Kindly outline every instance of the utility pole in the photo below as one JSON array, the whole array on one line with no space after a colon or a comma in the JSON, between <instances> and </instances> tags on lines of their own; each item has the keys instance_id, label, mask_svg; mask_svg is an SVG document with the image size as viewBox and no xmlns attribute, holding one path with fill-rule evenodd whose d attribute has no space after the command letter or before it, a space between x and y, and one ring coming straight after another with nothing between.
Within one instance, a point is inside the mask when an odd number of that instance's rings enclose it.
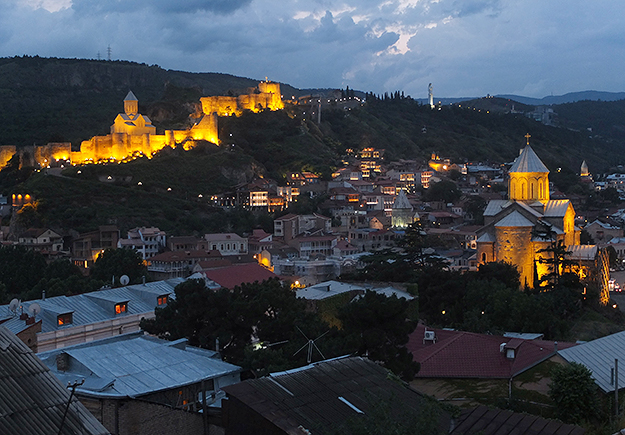
<instances>
[{"instance_id":1,"label":"utility pole","mask_svg":"<svg viewBox=\"0 0 625 435\"><path fill-rule=\"evenodd\" d=\"M76 381L73 383L68 382L67 388L71 388L71 391L69 399L65 410L62 418L58 433L58 435L61 435L65 420L73 397L75 392L75 389L79 386L83 385L85 381L83 378L80 382Z\"/></svg>"}]
</instances>

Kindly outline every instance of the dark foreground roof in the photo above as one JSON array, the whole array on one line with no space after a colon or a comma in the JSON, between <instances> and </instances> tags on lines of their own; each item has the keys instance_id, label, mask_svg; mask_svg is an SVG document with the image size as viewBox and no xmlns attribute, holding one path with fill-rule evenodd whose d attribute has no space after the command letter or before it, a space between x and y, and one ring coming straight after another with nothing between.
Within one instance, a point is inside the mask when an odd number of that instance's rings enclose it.
<instances>
[{"instance_id":1,"label":"dark foreground roof","mask_svg":"<svg viewBox=\"0 0 625 435\"><path fill-rule=\"evenodd\" d=\"M551 420L527 414L515 413L507 410L495 409L490 409L484 405L479 407L463 411L456 423L455 429L449 435L499 435L503 434L526 435L580 435L584 434L585 430L578 426L563 423L555 420Z\"/></svg>"},{"instance_id":2,"label":"dark foreground roof","mask_svg":"<svg viewBox=\"0 0 625 435\"><path fill-rule=\"evenodd\" d=\"M285 433L307 433L302 430L308 430L315 434L335 434L342 424L362 413L367 413L381 401L391 405L394 411L418 413L427 400L418 392L408 387L400 381L392 379L387 370L364 358L354 357L320 362L312 365L263 378L251 380L222 388L230 398L234 397ZM441 412L440 425L445 434L449 431L451 417Z\"/></svg>"},{"instance_id":3,"label":"dark foreground roof","mask_svg":"<svg viewBox=\"0 0 625 435\"><path fill-rule=\"evenodd\" d=\"M54 376L26 345L5 327L0 326L0 434L11 434L46 435L59 433L60 424L69 399L70 393ZM109 433L87 410L74 396L68 411L61 434L66 435L104 435Z\"/></svg>"}]
</instances>

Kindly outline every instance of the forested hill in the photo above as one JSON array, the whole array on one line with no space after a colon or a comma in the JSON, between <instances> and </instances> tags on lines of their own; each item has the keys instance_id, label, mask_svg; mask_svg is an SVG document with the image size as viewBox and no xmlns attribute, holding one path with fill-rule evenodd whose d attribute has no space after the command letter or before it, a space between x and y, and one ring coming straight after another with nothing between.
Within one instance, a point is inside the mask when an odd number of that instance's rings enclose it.
<instances>
[{"instance_id":1,"label":"forested hill","mask_svg":"<svg viewBox=\"0 0 625 435\"><path fill-rule=\"evenodd\" d=\"M554 107L562 127L547 127L520 114L510 114L508 110L497 110L496 106L510 104L509 100L494 98L481 99L433 110L397 92L386 98L370 98L365 106L346 111L338 107L324 106L321 126L286 115L251 115L240 120L220 119L220 135L233 135L240 150L253 158L256 166L274 176L289 170L307 168L326 172L339 163L346 149L357 150L367 146L386 149L387 159L409 158L426 159L433 152L456 161L475 160L501 162L512 161L525 142L524 135L529 132L533 146L553 172L558 166L578 171L582 160L586 159L592 172L603 171L616 164L625 163L625 125L625 101L607 102L578 102ZM150 117L158 130L187 127L189 113L196 111L200 96L233 94L256 85L259 80L215 73L190 73L130 62L24 57L0 58L0 144L17 146L67 141L77 145L95 135L107 134L115 117L123 108L122 100L130 89L139 98L139 110ZM282 84L283 95L300 95L304 92ZM528 111L533 108L516 102L516 111Z\"/></svg>"},{"instance_id":2,"label":"forested hill","mask_svg":"<svg viewBox=\"0 0 625 435\"><path fill-rule=\"evenodd\" d=\"M130 89L138 97L141 111L154 117L153 121L159 128L179 127L193 111L201 96L222 95L256 86L260 80L216 73L192 73L162 69L158 66L122 61L105 61L73 59L26 57L0 58L0 145L17 145L44 144L49 142L66 141L76 144L95 135L108 133L114 117L123 109L123 100ZM293 88L285 85L283 92L293 93Z\"/></svg>"}]
</instances>

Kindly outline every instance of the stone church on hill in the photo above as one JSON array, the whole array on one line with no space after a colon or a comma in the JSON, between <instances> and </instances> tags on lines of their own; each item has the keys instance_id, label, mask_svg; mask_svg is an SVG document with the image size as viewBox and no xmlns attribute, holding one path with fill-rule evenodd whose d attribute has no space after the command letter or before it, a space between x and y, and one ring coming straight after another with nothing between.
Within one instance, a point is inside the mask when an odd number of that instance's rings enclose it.
<instances>
[{"instance_id":1,"label":"stone church on hill","mask_svg":"<svg viewBox=\"0 0 625 435\"><path fill-rule=\"evenodd\" d=\"M521 152L509 171L508 200L491 200L484 211L484 225L477 233L477 256L478 264L496 261L505 261L516 266L520 274L521 286L533 287L539 285L540 278L549 273L548 266L540 259L549 256L549 252L538 252L550 246L552 242L562 243L570 253L569 259L577 261L578 266L574 271L582 278L594 277L599 279L600 284L610 278L600 277L604 272L603 256L595 245L580 245L580 229L574 225L575 211L569 199L551 200L549 193L549 171L530 146L528 139L528 144ZM549 238L544 237L544 232L547 228L553 235ZM602 300L607 296L602 290Z\"/></svg>"}]
</instances>

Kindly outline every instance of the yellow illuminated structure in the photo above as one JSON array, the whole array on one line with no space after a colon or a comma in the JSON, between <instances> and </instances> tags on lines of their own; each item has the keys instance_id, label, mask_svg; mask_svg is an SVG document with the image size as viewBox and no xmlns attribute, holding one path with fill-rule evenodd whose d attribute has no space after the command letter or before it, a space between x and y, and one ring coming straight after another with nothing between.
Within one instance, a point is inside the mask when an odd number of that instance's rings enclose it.
<instances>
[{"instance_id":1,"label":"yellow illuminated structure","mask_svg":"<svg viewBox=\"0 0 625 435\"><path fill-rule=\"evenodd\" d=\"M203 97L200 99L202 106L203 113L208 115L214 113L220 116L230 116L234 115L239 116L243 111L248 110L254 112L258 112L265 109L274 110L279 110L284 108L279 84L267 80L258 84L258 87L248 93L237 96L217 96Z\"/></svg>"},{"instance_id":2,"label":"yellow illuminated structure","mask_svg":"<svg viewBox=\"0 0 625 435\"><path fill-rule=\"evenodd\" d=\"M22 165L46 167L100 162L121 161L133 158L139 155L150 157L156 152L167 146L173 147L181 143L186 150L194 147L197 141L206 141L219 144L217 120L219 116L239 115L245 110L256 112L266 109L277 110L284 108L279 84L265 80L247 94L235 97L225 96L204 97L200 99L202 107L202 117L188 130L167 130L162 134L157 134L156 128L148 117L139 113L138 100L131 90L124 100L124 112L117 114L108 136L95 136L81 143L80 150L74 152L70 143L51 143L41 146L29 146L18 149L14 146L0 146L0 169L6 166L15 153L20 153Z\"/></svg>"},{"instance_id":3,"label":"yellow illuminated structure","mask_svg":"<svg viewBox=\"0 0 625 435\"><path fill-rule=\"evenodd\" d=\"M477 256L478 264L497 261L504 261L516 266L520 274L521 285L532 288L539 285L541 278L550 272L548 264L543 261L551 253L539 251L549 247L553 242L563 244L568 251L579 252L581 230L574 225L575 212L570 200L550 200L549 195L549 171L530 146L529 142L509 170L509 200L491 200L484 212L485 226L477 231ZM541 238L536 229L551 228L552 239ZM581 278L592 275L586 266L578 269ZM607 298L602 288L602 302L607 302ZM595 258L595 263L603 260Z\"/></svg>"}]
</instances>

